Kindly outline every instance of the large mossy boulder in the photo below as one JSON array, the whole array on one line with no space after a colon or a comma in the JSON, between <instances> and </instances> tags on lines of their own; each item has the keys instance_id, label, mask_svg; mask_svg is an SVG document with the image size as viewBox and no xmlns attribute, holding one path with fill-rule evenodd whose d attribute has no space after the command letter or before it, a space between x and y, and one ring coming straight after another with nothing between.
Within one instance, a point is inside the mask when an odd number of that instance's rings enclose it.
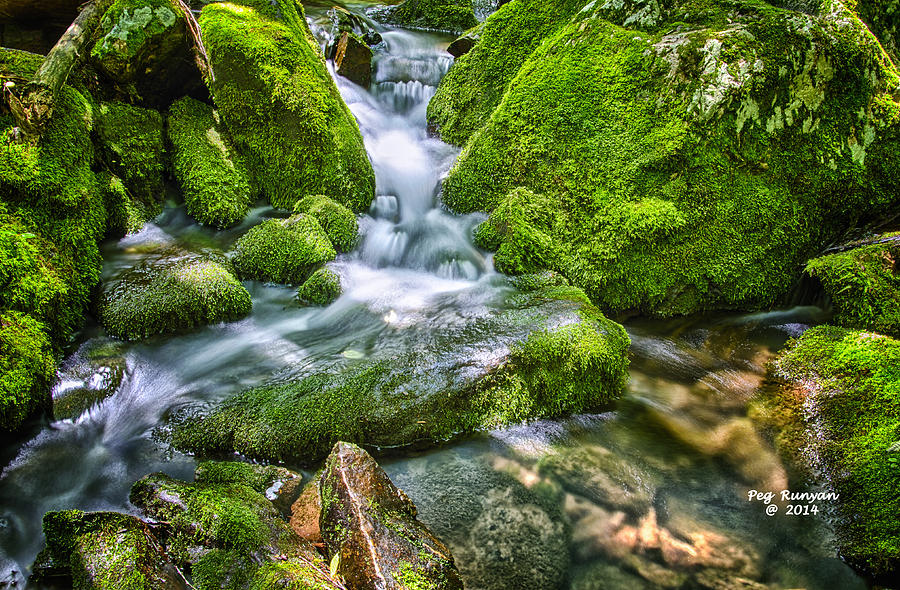
<instances>
[{"instance_id":1,"label":"large mossy boulder","mask_svg":"<svg viewBox=\"0 0 900 590\"><path fill-rule=\"evenodd\" d=\"M373 17L378 21L407 28L432 30L458 34L477 25L478 21L473 11L472 0L404 0L401 4L380 9L373 12Z\"/></svg>"},{"instance_id":2,"label":"large mossy boulder","mask_svg":"<svg viewBox=\"0 0 900 590\"><path fill-rule=\"evenodd\" d=\"M844 327L870 330L900 337L900 234L889 234L872 240L870 244L865 244L847 251L830 254L814 259L807 264L807 273L819 280L834 305L834 322Z\"/></svg>"},{"instance_id":3,"label":"large mossy boulder","mask_svg":"<svg viewBox=\"0 0 900 590\"><path fill-rule=\"evenodd\" d=\"M519 68L504 66L496 79L469 86L451 70L433 102L432 120L460 120L450 140L470 138L443 185L443 201L456 212L493 211L494 246L514 253L506 258L510 272L540 265L563 273L604 309L670 315L716 308L761 308L777 302L793 286L806 259L859 220L885 212L897 204L899 104L895 99L900 75L864 24L839 2L829 0L801 13L758 0L718 1L700 4L684 0L667 3L622 2L588 3L569 21L542 29L541 39ZM520 55L516 35L493 33L493 22L517 22L515 13L541 10L534 3L514 0L489 18L479 43L452 68L493 68L489 60L508 51L512 61ZM502 98L486 118L491 102L465 99L485 87ZM551 1L543 10L564 15L572 6ZM448 108L447 92L461 98ZM509 70L518 69L506 84Z\"/></svg>"},{"instance_id":4,"label":"large mossy boulder","mask_svg":"<svg viewBox=\"0 0 900 590\"><path fill-rule=\"evenodd\" d=\"M403 491L396 487L384 471L367 452L353 444L338 442L327 459L318 485L321 505L320 530L328 552L336 562L336 568L347 585L355 590L406 590L411 589L462 590L463 585L449 549L418 520L416 507Z\"/></svg>"},{"instance_id":5,"label":"large mossy boulder","mask_svg":"<svg viewBox=\"0 0 900 590\"><path fill-rule=\"evenodd\" d=\"M196 253L176 250L165 250L148 256L137 265L125 271L115 278L104 283L99 305L100 320L109 335L128 340L139 340L158 334L183 332L199 326L238 319L250 313L252 305L249 293L234 276L227 261L221 255Z\"/></svg>"},{"instance_id":6,"label":"large mossy boulder","mask_svg":"<svg viewBox=\"0 0 900 590\"><path fill-rule=\"evenodd\" d=\"M108 102L100 104L97 131L101 155L108 170L121 180L128 192L127 197L135 202L135 206L144 211L147 220L161 213L164 196L164 177L166 170L165 136L163 129L163 119L158 111L134 106L119 102Z\"/></svg>"},{"instance_id":7,"label":"large mossy boulder","mask_svg":"<svg viewBox=\"0 0 900 590\"><path fill-rule=\"evenodd\" d=\"M623 328L602 316L577 289L542 290L511 295L495 304L504 311L464 322L440 314L418 320L414 328L405 328L401 347L393 340L372 343L368 359L359 360L360 353L348 354L330 370L284 383L252 388L229 398L211 411L185 411L173 419L172 440L177 448L201 454L237 452L253 458L311 463L324 457L338 440L379 447L434 443L471 431L600 408L620 395L626 378L628 337Z\"/></svg>"},{"instance_id":8,"label":"large mossy boulder","mask_svg":"<svg viewBox=\"0 0 900 590\"><path fill-rule=\"evenodd\" d=\"M191 98L183 98L171 106L167 120L168 139L172 146L172 163L175 176L181 187L188 213L199 222L221 228L231 226L242 221L248 212L251 195L249 175L242 161L232 148L230 137L213 108L206 104Z\"/></svg>"},{"instance_id":9,"label":"large mossy boulder","mask_svg":"<svg viewBox=\"0 0 900 590\"><path fill-rule=\"evenodd\" d=\"M234 249L233 262L240 278L288 284L299 284L306 280L317 268L335 258L336 253L327 235L315 218L305 214L295 214L289 218L280 220L274 219L268 220L254 227L238 240Z\"/></svg>"},{"instance_id":10,"label":"large mossy boulder","mask_svg":"<svg viewBox=\"0 0 900 590\"><path fill-rule=\"evenodd\" d=\"M810 330L791 343L774 364L774 373L783 383L774 398L782 448L813 473L819 474L828 491L836 494L828 508L834 523L841 557L876 578L895 579L900 567L900 526L897 521L900 505L897 489L900 484L900 351L900 342L887 336L822 325Z\"/></svg>"},{"instance_id":11,"label":"large mossy boulder","mask_svg":"<svg viewBox=\"0 0 900 590\"><path fill-rule=\"evenodd\" d=\"M354 211L366 210L374 197L374 176L357 123L342 99L325 65L323 57L305 21L302 7L292 0L280 0L274 3L261 0L247 0L243 4L215 3L204 7L200 19L203 40L215 75L209 86L219 111L259 188L275 207L290 209L302 194L326 194L334 196Z\"/></svg>"},{"instance_id":12,"label":"large mossy boulder","mask_svg":"<svg viewBox=\"0 0 900 590\"><path fill-rule=\"evenodd\" d=\"M103 14L90 55L92 65L120 92L153 107L164 107L180 96L188 95L205 96L205 87L194 56L194 43L186 17L177 0L116 0Z\"/></svg>"},{"instance_id":13,"label":"large mossy boulder","mask_svg":"<svg viewBox=\"0 0 900 590\"><path fill-rule=\"evenodd\" d=\"M340 587L330 577L327 565L311 544L298 536L290 527L265 493L287 479L299 479L282 468L249 466L233 463L203 464L198 470L196 482L184 482L160 473L148 475L133 485L130 501L154 520L167 522L170 529L165 548L176 564L191 567L194 587L200 590L227 588L258 590L276 588L318 590L335 590Z\"/></svg>"},{"instance_id":14,"label":"large mossy boulder","mask_svg":"<svg viewBox=\"0 0 900 590\"><path fill-rule=\"evenodd\" d=\"M134 516L112 512L99 512L87 513L76 510L46 513L42 522L47 545L35 562L32 582L51 583L70 578L74 590L185 590L189 587L179 570L169 561L163 548L147 524Z\"/></svg>"},{"instance_id":15,"label":"large mossy boulder","mask_svg":"<svg viewBox=\"0 0 900 590\"><path fill-rule=\"evenodd\" d=\"M14 311L0 310L0 432L16 431L31 415L50 407L50 387L56 376L56 365L51 344L43 325L32 317Z\"/></svg>"}]
</instances>

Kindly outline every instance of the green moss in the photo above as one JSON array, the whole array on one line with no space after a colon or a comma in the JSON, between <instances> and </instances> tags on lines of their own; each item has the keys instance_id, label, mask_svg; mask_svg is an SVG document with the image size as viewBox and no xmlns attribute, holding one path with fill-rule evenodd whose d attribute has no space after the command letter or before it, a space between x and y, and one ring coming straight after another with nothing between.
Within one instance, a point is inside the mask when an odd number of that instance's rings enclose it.
<instances>
[{"instance_id":1,"label":"green moss","mask_svg":"<svg viewBox=\"0 0 900 590\"><path fill-rule=\"evenodd\" d=\"M201 556L191 567L193 585L198 590L246 590L259 567L255 562L239 551L231 550L214 549Z\"/></svg>"},{"instance_id":2,"label":"green moss","mask_svg":"<svg viewBox=\"0 0 900 590\"><path fill-rule=\"evenodd\" d=\"M900 234L881 237L888 242L865 246L840 253L820 257L809 262L806 269L809 274L819 279L832 300L835 308L835 322L844 327L862 328L896 336L900 334L900 249Z\"/></svg>"},{"instance_id":3,"label":"green moss","mask_svg":"<svg viewBox=\"0 0 900 590\"><path fill-rule=\"evenodd\" d=\"M182 189L188 213L200 222L218 227L227 227L240 222L247 214L251 197L251 190L248 180L248 174L242 162L233 151L230 140L215 111L209 106L191 98L184 98L173 104L169 112L167 132L173 148L172 159L175 175Z\"/></svg>"},{"instance_id":4,"label":"green moss","mask_svg":"<svg viewBox=\"0 0 900 590\"><path fill-rule=\"evenodd\" d=\"M840 7L813 15L790 11L756 0L690 2L682 0L643 20L635 3L595 3L547 36L526 59L491 115L470 139L444 184L443 201L455 211L497 211L493 225L515 228L503 238L495 228L481 239L499 243L498 265L512 272L529 272L541 264L568 277L605 310L667 315L717 308L763 308L775 304L793 285L802 262L859 220L888 211L898 201L892 179L898 176L897 103L891 96L899 75L863 24ZM459 61L460 66L487 44L491 21L511 14L518 5L514 0L490 18L477 47ZM497 37L492 52L518 51ZM460 79L460 105L469 104ZM565 12L563 5L551 3L546 10Z\"/></svg>"},{"instance_id":5,"label":"green moss","mask_svg":"<svg viewBox=\"0 0 900 590\"><path fill-rule=\"evenodd\" d=\"M508 85L526 60L543 39L568 21L572 15L585 3L581 0L570 0L549 2L536 0L512 0L502 6L483 23L479 42L467 53L456 60L448 73L441 81L435 95L429 103L427 113L429 124L437 128L443 140L456 145L463 145L475 131L483 126L499 103Z\"/></svg>"},{"instance_id":6,"label":"green moss","mask_svg":"<svg viewBox=\"0 0 900 590\"><path fill-rule=\"evenodd\" d=\"M230 398L206 415L182 414L173 420L172 441L176 448L202 454L236 452L258 459L310 462L325 456L337 440L380 446L393 446L443 440L463 432L595 409L615 398L622 390L626 376L628 338L623 328L605 318L588 304L581 291L554 289L523 295L509 302L513 307L495 319L493 324L460 333L448 330L443 339L399 355L353 364L331 373L322 373L293 382L250 389ZM480 350L485 344L469 341L479 330L498 334L549 321L547 313L564 313L563 327L535 331L513 344L511 352L494 366L481 367L471 360L472 350ZM446 373L446 367L459 352L462 346L470 369L465 376Z\"/></svg>"},{"instance_id":7,"label":"green moss","mask_svg":"<svg viewBox=\"0 0 900 590\"><path fill-rule=\"evenodd\" d=\"M103 196L103 200L108 216L108 233L114 236L122 236L140 231L146 222L151 219L159 212L160 204L154 203L149 206L140 201L133 198L120 178L107 172L102 174L98 175L98 183Z\"/></svg>"},{"instance_id":8,"label":"green moss","mask_svg":"<svg viewBox=\"0 0 900 590\"><path fill-rule=\"evenodd\" d=\"M321 565L314 567L308 561L300 559L291 559L284 561L268 563L260 568L250 585L249 590L333 590L337 587L326 576Z\"/></svg>"},{"instance_id":9,"label":"green moss","mask_svg":"<svg viewBox=\"0 0 900 590\"><path fill-rule=\"evenodd\" d=\"M406 28L434 30L458 34L477 25L478 21L475 16L471 0L405 0L401 4L380 10L373 15L376 19L389 24L398 25Z\"/></svg>"},{"instance_id":10,"label":"green moss","mask_svg":"<svg viewBox=\"0 0 900 590\"><path fill-rule=\"evenodd\" d=\"M141 339L157 334L181 332L199 326L238 319L248 314L252 306L249 293L231 273L227 265L196 254L180 252L164 252L146 260L116 280L107 283L99 308L102 323L111 336L130 340Z\"/></svg>"},{"instance_id":11,"label":"green moss","mask_svg":"<svg viewBox=\"0 0 900 590\"><path fill-rule=\"evenodd\" d=\"M154 110L141 108L118 102L100 104L97 131L102 155L109 170L120 177L132 196L144 206L151 218L161 212L164 193L164 175L166 165L162 115Z\"/></svg>"},{"instance_id":12,"label":"green moss","mask_svg":"<svg viewBox=\"0 0 900 590\"><path fill-rule=\"evenodd\" d=\"M440 585L435 581L430 579L421 573L415 570L413 566L407 562L401 562L400 567L394 577L403 590L440 590Z\"/></svg>"},{"instance_id":13,"label":"green moss","mask_svg":"<svg viewBox=\"0 0 900 590\"><path fill-rule=\"evenodd\" d=\"M198 483L214 485L235 484L243 484L260 493L264 493L276 482L301 476L282 467L267 465L260 465L241 462L230 462L208 461L199 464L194 477Z\"/></svg>"},{"instance_id":14,"label":"green moss","mask_svg":"<svg viewBox=\"0 0 900 590\"><path fill-rule=\"evenodd\" d=\"M323 195L311 195L299 200L294 206L294 213L307 213L316 219L325 231L335 248L339 252L349 252L356 246L358 239L358 223L354 213L342 205Z\"/></svg>"},{"instance_id":15,"label":"green moss","mask_svg":"<svg viewBox=\"0 0 900 590\"><path fill-rule=\"evenodd\" d=\"M20 50L8 48L0 48L0 77L13 79L14 83L18 79L20 81L24 79L30 80L33 75L43 62L44 56Z\"/></svg>"},{"instance_id":16,"label":"green moss","mask_svg":"<svg viewBox=\"0 0 900 590\"><path fill-rule=\"evenodd\" d=\"M259 188L275 207L292 208L299 195L312 194L340 195L343 203L355 211L366 210L374 197L374 177L356 121L342 100L303 17L303 9L292 0L283 0L273 3L248 0L245 5L222 2L206 5L200 17L203 39L216 77L210 86L218 109Z\"/></svg>"},{"instance_id":17,"label":"green moss","mask_svg":"<svg viewBox=\"0 0 900 590\"><path fill-rule=\"evenodd\" d=\"M235 246L233 262L240 277L289 284L300 284L318 267L335 258L336 253L323 229L313 217L303 214L298 214L283 220L268 220L254 227L238 240Z\"/></svg>"},{"instance_id":18,"label":"green moss","mask_svg":"<svg viewBox=\"0 0 900 590\"><path fill-rule=\"evenodd\" d=\"M900 524L896 517L900 509L900 497L896 494L900 481L900 453L896 450L900 439L900 342L884 335L823 326L808 331L785 350L774 365L776 375L786 380L788 386L800 400L804 412L793 417L804 425L806 434L803 447L790 450L812 461L812 468L821 474L839 496L835 510L836 530L842 556L867 572L877 575L895 572L900 564Z\"/></svg>"},{"instance_id":19,"label":"green moss","mask_svg":"<svg viewBox=\"0 0 900 590\"><path fill-rule=\"evenodd\" d=\"M166 32L179 21L180 16L170 0L116 0L107 10L102 17L98 33L99 37L91 51L92 58L101 61L111 61L123 64L134 61L152 45L147 41L154 36Z\"/></svg>"},{"instance_id":20,"label":"green moss","mask_svg":"<svg viewBox=\"0 0 900 590\"><path fill-rule=\"evenodd\" d=\"M845 2L851 9L855 9L861 20L867 24L872 31L879 39L885 49L896 63L900 55L900 49L898 45L900 30L900 0L846 0Z\"/></svg>"},{"instance_id":21,"label":"green moss","mask_svg":"<svg viewBox=\"0 0 900 590\"><path fill-rule=\"evenodd\" d=\"M306 305L328 305L340 297L342 291L341 287L340 278L335 272L327 268L320 268L311 275L299 288L297 295L300 302Z\"/></svg>"},{"instance_id":22,"label":"green moss","mask_svg":"<svg viewBox=\"0 0 900 590\"><path fill-rule=\"evenodd\" d=\"M16 431L25 420L39 410L48 408L50 401L49 389L55 378L56 367L50 342L44 331L44 326L31 317L17 312L0 310L0 431Z\"/></svg>"}]
</instances>

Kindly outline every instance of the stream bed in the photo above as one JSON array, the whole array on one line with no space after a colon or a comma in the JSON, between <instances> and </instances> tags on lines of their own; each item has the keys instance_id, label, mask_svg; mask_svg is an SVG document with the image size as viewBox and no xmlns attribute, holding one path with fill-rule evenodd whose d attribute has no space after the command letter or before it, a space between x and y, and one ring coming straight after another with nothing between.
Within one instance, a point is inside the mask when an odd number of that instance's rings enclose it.
<instances>
[{"instance_id":1,"label":"stream bed","mask_svg":"<svg viewBox=\"0 0 900 590\"><path fill-rule=\"evenodd\" d=\"M387 472L418 506L421 520L450 545L469 589L555 588L595 589L768 587L773 588L866 588L866 583L835 557L832 535L822 515L767 517L763 504L748 501L749 490L801 489L747 413L764 378L766 361L791 337L826 318L818 308L803 307L778 312L625 322L632 340L629 387L612 412L529 424L471 436L425 452L396 453L379 458ZM44 424L34 439L4 450L9 459L0 478L0 579L20 586L42 544L41 517L48 509L135 510L126 501L131 483L154 470L190 480L196 460L169 449L153 432L180 408L213 403L249 387L313 372L408 342L451 321L475 325L493 313L514 287L492 269L491 256L472 245L472 230L485 217L450 215L439 203L439 185L459 151L426 134L425 107L453 58L444 51L450 37L388 29L374 59L375 76L369 91L336 77L342 95L358 121L377 177L377 199L362 220L360 248L328 265L340 275L345 294L327 308L301 308L292 288L247 281L254 312L242 321L206 327L185 335L152 338L139 343L112 343L95 324L87 326L63 367L55 396L104 378L104 374L84 374L85 350L108 345L126 377L113 395L77 417ZM266 206L257 206L240 226L219 232L199 226L175 203L141 232L104 245L104 279L113 278L164 244L226 250L252 225L279 213ZM326 9L308 8L315 32L322 34Z\"/></svg>"}]
</instances>

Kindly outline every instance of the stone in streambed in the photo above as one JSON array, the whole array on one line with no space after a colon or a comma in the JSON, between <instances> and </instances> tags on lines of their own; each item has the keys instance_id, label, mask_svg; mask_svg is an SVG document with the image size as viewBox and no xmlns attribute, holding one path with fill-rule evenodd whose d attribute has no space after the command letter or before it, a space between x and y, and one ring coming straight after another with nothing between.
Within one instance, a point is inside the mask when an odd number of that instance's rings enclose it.
<instances>
[{"instance_id":1,"label":"stone in streambed","mask_svg":"<svg viewBox=\"0 0 900 590\"><path fill-rule=\"evenodd\" d=\"M301 537L313 543L318 543L322 542L320 523L321 507L321 499L319 493L319 477L305 486L300 495L291 507L290 526Z\"/></svg>"},{"instance_id":2,"label":"stone in streambed","mask_svg":"<svg viewBox=\"0 0 900 590\"><path fill-rule=\"evenodd\" d=\"M295 284L302 283L319 267L335 258L336 253L328 236L314 217L306 214L296 214L286 219L270 219L254 227L238 240L234 248L233 262L238 275L243 279L253 279L286 284Z\"/></svg>"},{"instance_id":3,"label":"stone in streambed","mask_svg":"<svg viewBox=\"0 0 900 590\"><path fill-rule=\"evenodd\" d=\"M341 7L335 6L327 13L332 23L331 35L333 39L338 40L344 32L351 33L362 39L362 41L370 47L382 43L383 39L379 32L375 28L374 23L367 18L349 11ZM331 46L332 53L327 56L333 58L334 45Z\"/></svg>"},{"instance_id":4,"label":"stone in streambed","mask_svg":"<svg viewBox=\"0 0 900 590\"><path fill-rule=\"evenodd\" d=\"M81 346L76 353L65 360L58 373L58 381L52 392L54 418L58 420L65 419L74 419L103 400L113 395L120 387L129 374L122 344L114 340L98 338L90 340Z\"/></svg>"},{"instance_id":5,"label":"stone in streambed","mask_svg":"<svg viewBox=\"0 0 900 590\"><path fill-rule=\"evenodd\" d=\"M202 254L178 250L164 250L148 257L113 280L104 283L99 309L101 321L108 334L118 338L136 340L163 333L174 333L209 324L237 319L248 314L252 306L249 293L232 274L228 262L222 257L213 253Z\"/></svg>"},{"instance_id":6,"label":"stone in streambed","mask_svg":"<svg viewBox=\"0 0 900 590\"><path fill-rule=\"evenodd\" d=\"M372 11L372 15L374 19L384 23L396 25L407 28L433 30L458 34L478 24L478 20L475 16L471 0L406 0L399 5L379 8Z\"/></svg>"},{"instance_id":7,"label":"stone in streambed","mask_svg":"<svg viewBox=\"0 0 900 590\"><path fill-rule=\"evenodd\" d=\"M321 268L314 272L301 286L298 290L297 296L301 304L306 305L317 305L321 306L328 305L336 300L341 294L342 290L339 276L333 271L327 268Z\"/></svg>"},{"instance_id":8,"label":"stone in streambed","mask_svg":"<svg viewBox=\"0 0 900 590\"><path fill-rule=\"evenodd\" d=\"M336 45L334 61L338 74L359 85L368 88L371 82L372 66L372 51L362 39L351 33L343 32Z\"/></svg>"},{"instance_id":9,"label":"stone in streambed","mask_svg":"<svg viewBox=\"0 0 900 590\"><path fill-rule=\"evenodd\" d=\"M446 51L455 57L453 58L458 58L467 53L476 45L481 36L484 25L484 22L479 24L468 30L449 44Z\"/></svg>"},{"instance_id":10,"label":"stone in streambed","mask_svg":"<svg viewBox=\"0 0 900 590\"><path fill-rule=\"evenodd\" d=\"M362 362L345 357L330 370L284 383L252 388L232 397L201 415L188 408L172 419L172 441L176 447L201 454L235 452L259 459L310 463L324 457L335 442L341 440L376 446L422 445L442 441L463 432L596 409L618 397L626 377L628 337L621 326L605 318L577 289L547 288L528 293L515 293L498 305L505 311L461 320L449 305L427 317L415 313L408 320L388 312L386 320L403 326L401 343L390 333L372 344L373 355Z\"/></svg>"},{"instance_id":11,"label":"stone in streambed","mask_svg":"<svg viewBox=\"0 0 900 590\"><path fill-rule=\"evenodd\" d=\"M321 533L329 553L338 563L337 570L353 590L405 590L409 588L429 588L435 590L462 590L462 583L450 552L444 544L416 519L417 511L410 499L392 483L389 477L370 455L356 445L338 442L326 462L319 484L322 510L320 520Z\"/></svg>"},{"instance_id":12,"label":"stone in streambed","mask_svg":"<svg viewBox=\"0 0 900 590\"><path fill-rule=\"evenodd\" d=\"M295 202L293 210L295 214L301 213L308 214L317 220L328 236L337 252L350 252L356 245L359 238L359 229L356 215L347 207L324 195L309 195Z\"/></svg>"},{"instance_id":13,"label":"stone in streambed","mask_svg":"<svg viewBox=\"0 0 900 590\"><path fill-rule=\"evenodd\" d=\"M87 513L76 510L46 513L42 521L47 544L33 565L32 582L49 582L70 577L75 590L184 590L189 587L181 573L168 559L163 548L146 523L134 516L112 512Z\"/></svg>"}]
</instances>

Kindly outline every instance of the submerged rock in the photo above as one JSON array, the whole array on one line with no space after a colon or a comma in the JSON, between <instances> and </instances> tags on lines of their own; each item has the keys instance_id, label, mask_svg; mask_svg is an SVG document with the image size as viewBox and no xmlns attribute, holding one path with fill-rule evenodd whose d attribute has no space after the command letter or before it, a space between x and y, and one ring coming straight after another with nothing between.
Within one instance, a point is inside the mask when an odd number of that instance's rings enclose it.
<instances>
[{"instance_id":1,"label":"submerged rock","mask_svg":"<svg viewBox=\"0 0 900 590\"><path fill-rule=\"evenodd\" d=\"M275 207L291 208L299 195L326 194L339 197L342 203L356 211L366 210L374 197L374 176L357 123L343 101L306 24L302 7L293 0L279 0L273 3L262 0L246 0L243 4L213 3L204 7L200 19L203 38L215 77L210 86L217 107L258 187Z\"/></svg>"},{"instance_id":2,"label":"submerged rock","mask_svg":"<svg viewBox=\"0 0 900 590\"><path fill-rule=\"evenodd\" d=\"M52 582L58 578L70 578L75 589L92 590L185 590L189 587L181 573L169 560L163 548L146 523L134 516L112 512L99 512L87 513L76 510L46 513L42 522L47 545L35 562L31 582Z\"/></svg>"},{"instance_id":3,"label":"submerged rock","mask_svg":"<svg viewBox=\"0 0 900 590\"><path fill-rule=\"evenodd\" d=\"M338 74L359 85L368 88L371 82L372 68L372 51L362 39L351 33L343 32L336 44L334 62Z\"/></svg>"},{"instance_id":4,"label":"submerged rock","mask_svg":"<svg viewBox=\"0 0 900 590\"><path fill-rule=\"evenodd\" d=\"M177 1L173 0L115 0L101 19L97 40L90 52L91 60L95 67L121 91L151 106L164 107L179 96L190 95L204 96L205 90L200 71L194 59L193 42L187 21Z\"/></svg>"},{"instance_id":5,"label":"submerged rock","mask_svg":"<svg viewBox=\"0 0 900 590\"><path fill-rule=\"evenodd\" d=\"M475 320L461 321L449 311L419 318L401 333L405 338L372 343L373 356L362 362L347 357L332 369L284 383L253 388L233 396L203 416L188 411L176 418L172 434L175 447L202 454L235 451L254 458L308 462L323 458L338 439L374 446L392 446L440 442L462 432L595 409L617 398L625 382L629 340L623 328L602 316L578 290L556 290L511 295L506 302L496 302L503 311Z\"/></svg>"},{"instance_id":6,"label":"submerged rock","mask_svg":"<svg viewBox=\"0 0 900 590\"><path fill-rule=\"evenodd\" d=\"M112 395L119 389L128 375L128 369L124 355L124 347L118 342L108 339L96 338L84 343L75 354L66 359L59 370L57 384L53 390L53 413L55 420L74 419Z\"/></svg>"},{"instance_id":7,"label":"submerged rock","mask_svg":"<svg viewBox=\"0 0 900 590\"><path fill-rule=\"evenodd\" d=\"M319 483L321 506L320 529L328 551L337 561L337 570L353 590L403 590L411 588L428 588L434 590L462 590L462 583L450 552L444 544L416 519L416 508L407 496L393 484L387 475L369 454L355 445L338 442L327 459Z\"/></svg>"},{"instance_id":8,"label":"submerged rock","mask_svg":"<svg viewBox=\"0 0 900 590\"><path fill-rule=\"evenodd\" d=\"M525 2L509 2L488 19L476 47L453 65L429 107L429 118L446 140L467 144L444 183L443 201L456 212L489 211L499 229L512 220L511 231L499 233L497 247L514 253L497 259L509 273L539 265L562 273L605 309L669 315L714 308L758 308L772 305L792 287L801 263L863 217L889 211L899 199L890 179L898 175L898 104L894 96L900 75L864 24L839 2L825 2L808 13L768 6L762 11L756 1L717 1L701 7L694 2Z\"/></svg>"},{"instance_id":9,"label":"submerged rock","mask_svg":"<svg viewBox=\"0 0 900 590\"><path fill-rule=\"evenodd\" d=\"M128 340L136 340L163 333L175 333L210 324L238 319L248 314L252 306L249 293L232 274L228 263L223 257L176 250L164 250L146 258L136 266L104 284L99 309L101 322L109 335Z\"/></svg>"},{"instance_id":10,"label":"submerged rock","mask_svg":"<svg viewBox=\"0 0 900 590\"><path fill-rule=\"evenodd\" d=\"M896 372L900 362L900 342L890 337L829 326L821 326L807 331L780 354L773 366L775 376L782 380L782 386L775 390L772 402L777 409L775 423L781 431L780 447L811 473L819 474L827 492L837 496L823 501L834 524L840 553L845 560L876 578L895 579L900 569L900 535L896 519L900 509L900 499L896 492L900 484L900 453L896 435L900 430L900 375Z\"/></svg>"},{"instance_id":11,"label":"submerged rock","mask_svg":"<svg viewBox=\"0 0 900 590\"><path fill-rule=\"evenodd\" d=\"M300 287L297 294L299 301L305 305L328 305L336 300L340 296L342 291L340 277L333 271L327 268L320 268L311 275Z\"/></svg>"},{"instance_id":12,"label":"submerged rock","mask_svg":"<svg viewBox=\"0 0 900 590\"><path fill-rule=\"evenodd\" d=\"M248 181L249 175L241 160L232 148L230 137L212 107L191 98L184 98L171 105L167 122L167 134L172 147L172 162L175 175L181 187L188 213L199 222L217 227L227 227L242 221L248 212L252 189Z\"/></svg>"},{"instance_id":13,"label":"submerged rock","mask_svg":"<svg viewBox=\"0 0 900 590\"><path fill-rule=\"evenodd\" d=\"M373 18L381 22L408 28L440 31L458 34L478 24L473 9L472 0L405 0L401 4L378 9L372 12Z\"/></svg>"},{"instance_id":14,"label":"submerged rock","mask_svg":"<svg viewBox=\"0 0 900 590\"><path fill-rule=\"evenodd\" d=\"M871 330L895 336L900 335L900 234L890 234L871 239L868 243L847 251L823 256L807 263L806 272L821 282L834 305L835 323L845 327Z\"/></svg>"},{"instance_id":15,"label":"submerged rock","mask_svg":"<svg viewBox=\"0 0 900 590\"><path fill-rule=\"evenodd\" d=\"M328 236L314 217L306 214L296 214L289 218L281 220L275 219L268 220L254 227L238 240L234 249L233 263L240 277L246 279L253 279L288 284L302 283L319 267L335 258L336 253Z\"/></svg>"},{"instance_id":16,"label":"submerged rock","mask_svg":"<svg viewBox=\"0 0 900 590\"><path fill-rule=\"evenodd\" d=\"M130 197L145 215L145 222L161 212L164 198L164 178L166 163L163 119L159 112L118 102L107 102L100 105L97 128L100 150L108 169L121 179Z\"/></svg>"}]
</instances>

